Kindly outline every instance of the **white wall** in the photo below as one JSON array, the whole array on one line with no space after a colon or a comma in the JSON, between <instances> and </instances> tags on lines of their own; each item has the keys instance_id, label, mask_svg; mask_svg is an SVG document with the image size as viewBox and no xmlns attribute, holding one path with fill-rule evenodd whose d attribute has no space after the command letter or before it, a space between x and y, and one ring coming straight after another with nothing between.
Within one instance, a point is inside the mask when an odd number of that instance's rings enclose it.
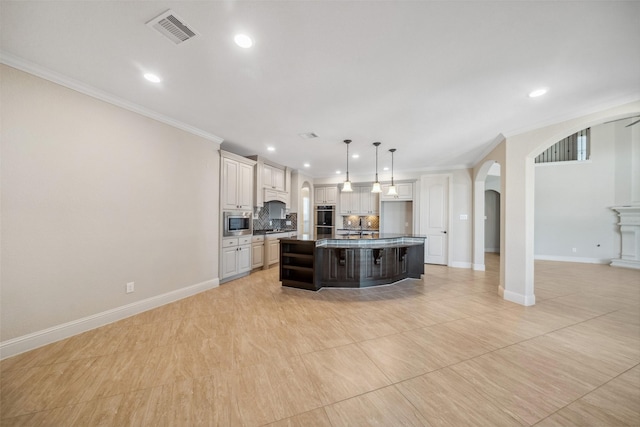
<instances>
[{"instance_id":1,"label":"white wall","mask_svg":"<svg viewBox=\"0 0 640 427\"><path fill-rule=\"evenodd\" d=\"M534 233L535 177L534 156L561 139L582 129L608 121L636 114L640 111L640 101L638 101L591 114L507 138L505 152L506 156L505 167L502 171L503 189L501 193L504 210L503 220L505 229L502 233L504 245L500 252L506 257L504 278L501 282L501 291L506 299L525 305L535 304L534 285Z\"/></svg>"},{"instance_id":2,"label":"white wall","mask_svg":"<svg viewBox=\"0 0 640 427\"><path fill-rule=\"evenodd\" d=\"M628 120L615 122L607 125L610 129L615 145L614 174L615 172L615 205L640 204L640 123L628 127L626 126L639 118L637 117Z\"/></svg>"},{"instance_id":3,"label":"white wall","mask_svg":"<svg viewBox=\"0 0 640 427\"><path fill-rule=\"evenodd\" d=\"M591 151L590 160L583 162L569 162L538 164L535 168L535 258L540 259L560 260L581 262L608 263L612 258L619 257L620 245L616 213L609 208L616 204L616 196L622 193L630 195L631 175L629 167L622 171L617 169L618 146L630 147L630 131L625 135L616 129L624 126L619 122L597 125L591 128Z\"/></svg>"},{"instance_id":4,"label":"white wall","mask_svg":"<svg viewBox=\"0 0 640 427\"><path fill-rule=\"evenodd\" d=\"M500 193L501 189L501 176L489 175L486 177L485 184L485 190L492 190L497 192Z\"/></svg>"},{"instance_id":5,"label":"white wall","mask_svg":"<svg viewBox=\"0 0 640 427\"><path fill-rule=\"evenodd\" d=\"M1 163L1 319L0 340L6 341L162 295L175 294L193 285L216 286L218 276L219 204L219 161L218 144L12 68L1 65L2 158ZM126 282L135 282L135 293L125 294Z\"/></svg>"}]
</instances>

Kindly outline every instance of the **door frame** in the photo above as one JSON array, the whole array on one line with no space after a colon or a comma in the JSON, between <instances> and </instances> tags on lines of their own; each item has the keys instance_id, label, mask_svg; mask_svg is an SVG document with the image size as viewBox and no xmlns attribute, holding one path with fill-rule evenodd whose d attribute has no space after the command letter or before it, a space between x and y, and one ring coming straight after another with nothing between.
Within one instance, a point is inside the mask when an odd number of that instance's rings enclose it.
<instances>
[{"instance_id":1,"label":"door frame","mask_svg":"<svg viewBox=\"0 0 640 427\"><path fill-rule=\"evenodd\" d=\"M428 212L426 208L427 199L426 194L426 186L424 180L429 178L438 177L447 178L447 211L447 245L447 254L446 265L449 267L456 267L453 262L453 248L451 236L454 234L453 223L453 173L442 173L440 174L426 174L420 176L420 191L425 194L420 194L420 227L424 224L428 224L428 220L427 216ZM426 245L428 242L425 243L425 259L427 249Z\"/></svg>"}]
</instances>

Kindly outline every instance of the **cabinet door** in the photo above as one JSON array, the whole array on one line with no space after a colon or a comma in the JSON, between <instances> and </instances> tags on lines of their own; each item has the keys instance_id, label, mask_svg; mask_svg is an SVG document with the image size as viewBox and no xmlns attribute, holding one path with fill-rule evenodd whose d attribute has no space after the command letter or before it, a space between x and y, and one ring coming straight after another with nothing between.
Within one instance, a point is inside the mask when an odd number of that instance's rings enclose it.
<instances>
[{"instance_id":1,"label":"cabinet door","mask_svg":"<svg viewBox=\"0 0 640 427\"><path fill-rule=\"evenodd\" d=\"M377 215L379 214L379 206L380 194L378 193L369 193L370 201L370 210L371 208L370 214Z\"/></svg>"},{"instance_id":2,"label":"cabinet door","mask_svg":"<svg viewBox=\"0 0 640 427\"><path fill-rule=\"evenodd\" d=\"M256 268L264 266L264 243L262 242L260 243L256 243L252 244L252 268Z\"/></svg>"},{"instance_id":3,"label":"cabinet door","mask_svg":"<svg viewBox=\"0 0 640 427\"><path fill-rule=\"evenodd\" d=\"M325 201L324 203L328 204L333 205L337 204L338 198L338 194L337 187L326 187L325 190Z\"/></svg>"},{"instance_id":4,"label":"cabinet door","mask_svg":"<svg viewBox=\"0 0 640 427\"><path fill-rule=\"evenodd\" d=\"M279 191L285 191L285 171L281 169L277 168L273 168L271 177L272 179L271 183L273 188Z\"/></svg>"},{"instance_id":5,"label":"cabinet door","mask_svg":"<svg viewBox=\"0 0 640 427\"><path fill-rule=\"evenodd\" d=\"M238 247L238 273L243 273L251 270L251 255L252 254L251 245L246 245Z\"/></svg>"},{"instance_id":6,"label":"cabinet door","mask_svg":"<svg viewBox=\"0 0 640 427\"><path fill-rule=\"evenodd\" d=\"M314 202L316 205L320 205L325 203L325 188L323 187L316 187L314 193Z\"/></svg>"},{"instance_id":7,"label":"cabinet door","mask_svg":"<svg viewBox=\"0 0 640 427\"><path fill-rule=\"evenodd\" d=\"M351 195L354 193L348 192L341 192L340 195L340 208L339 210L340 214L345 215L349 215L351 212Z\"/></svg>"},{"instance_id":8,"label":"cabinet door","mask_svg":"<svg viewBox=\"0 0 640 427\"><path fill-rule=\"evenodd\" d=\"M222 248L222 278L229 277L238 274L238 247L231 247L227 248Z\"/></svg>"},{"instance_id":9,"label":"cabinet door","mask_svg":"<svg viewBox=\"0 0 640 427\"><path fill-rule=\"evenodd\" d=\"M360 209L359 213L367 215L372 213L372 195L376 193L371 193L369 187L359 187L359 193Z\"/></svg>"},{"instance_id":10,"label":"cabinet door","mask_svg":"<svg viewBox=\"0 0 640 427\"><path fill-rule=\"evenodd\" d=\"M413 183L400 183L396 185L396 189L398 194L391 196L387 195L390 185L391 184L386 184L382 185L382 192L379 199L388 201L397 200L413 200Z\"/></svg>"},{"instance_id":11,"label":"cabinet door","mask_svg":"<svg viewBox=\"0 0 640 427\"><path fill-rule=\"evenodd\" d=\"M262 184L264 188L268 188L271 189L273 188L272 184L273 178L273 169L270 165L263 164L262 171Z\"/></svg>"},{"instance_id":12,"label":"cabinet door","mask_svg":"<svg viewBox=\"0 0 640 427\"><path fill-rule=\"evenodd\" d=\"M269 256L268 263L269 265L280 262L279 261L280 256L279 252L280 248L279 241L278 239L274 239L267 242L269 246L268 251L268 258Z\"/></svg>"},{"instance_id":13,"label":"cabinet door","mask_svg":"<svg viewBox=\"0 0 640 427\"><path fill-rule=\"evenodd\" d=\"M364 215L370 215L377 214L379 210L379 193L372 193L370 187L360 187L360 213Z\"/></svg>"},{"instance_id":14,"label":"cabinet door","mask_svg":"<svg viewBox=\"0 0 640 427\"><path fill-rule=\"evenodd\" d=\"M243 163L239 163L238 180L238 197L237 197L239 208L244 209L251 209L253 204L253 166Z\"/></svg>"},{"instance_id":15,"label":"cabinet door","mask_svg":"<svg viewBox=\"0 0 640 427\"><path fill-rule=\"evenodd\" d=\"M412 200L413 198L413 184L411 183L403 183L397 185L398 198L404 200Z\"/></svg>"},{"instance_id":16,"label":"cabinet door","mask_svg":"<svg viewBox=\"0 0 640 427\"><path fill-rule=\"evenodd\" d=\"M240 166L238 162L234 160L223 158L222 189L222 201L223 209L238 209L239 203L238 197L239 187L238 179Z\"/></svg>"}]
</instances>

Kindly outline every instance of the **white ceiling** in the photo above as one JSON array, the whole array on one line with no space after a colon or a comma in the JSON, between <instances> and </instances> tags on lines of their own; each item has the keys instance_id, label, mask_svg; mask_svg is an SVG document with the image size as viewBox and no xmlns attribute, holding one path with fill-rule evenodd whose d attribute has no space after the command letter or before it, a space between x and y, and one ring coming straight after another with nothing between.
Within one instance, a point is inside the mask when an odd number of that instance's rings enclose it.
<instances>
[{"instance_id":1,"label":"white ceiling","mask_svg":"<svg viewBox=\"0 0 640 427\"><path fill-rule=\"evenodd\" d=\"M1 45L3 56L21 60L224 139L223 148L242 154L259 154L299 170L309 161L308 174L315 177L330 176L347 164L343 139L352 139L351 152L361 156L350 160L350 173L373 175L375 150L371 144L380 140L380 170L391 162L387 149L396 147L395 170L423 170L474 164L500 133L507 136L640 98L640 2L412 1L42 1L1 1ZM176 46L144 23L170 8L199 33L198 37ZM248 33L256 42L251 49L241 49L232 42L235 33ZM164 79L155 85L141 78L144 71L153 71ZM550 88L547 95L533 99L526 94L541 86ZM307 141L297 134L314 131L321 137ZM265 150L270 144L277 149L273 154Z\"/></svg>"}]
</instances>

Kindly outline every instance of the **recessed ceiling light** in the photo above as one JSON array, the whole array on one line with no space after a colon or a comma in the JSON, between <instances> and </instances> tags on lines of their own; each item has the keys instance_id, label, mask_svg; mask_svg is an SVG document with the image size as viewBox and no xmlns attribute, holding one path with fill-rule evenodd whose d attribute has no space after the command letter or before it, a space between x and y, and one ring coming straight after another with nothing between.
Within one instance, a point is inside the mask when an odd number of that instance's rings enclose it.
<instances>
[{"instance_id":1,"label":"recessed ceiling light","mask_svg":"<svg viewBox=\"0 0 640 427\"><path fill-rule=\"evenodd\" d=\"M337 169L336 174L341 174L341 172L342 171L338 170Z\"/></svg>"},{"instance_id":2,"label":"recessed ceiling light","mask_svg":"<svg viewBox=\"0 0 640 427\"><path fill-rule=\"evenodd\" d=\"M234 38L235 43L239 46L243 48L250 48L253 44L253 43L252 39L248 36L244 34L237 34Z\"/></svg>"},{"instance_id":3,"label":"recessed ceiling light","mask_svg":"<svg viewBox=\"0 0 640 427\"><path fill-rule=\"evenodd\" d=\"M537 89L531 92L530 92L528 96L532 98L541 96L547 93L548 89L544 88L539 88L541 89Z\"/></svg>"},{"instance_id":4,"label":"recessed ceiling light","mask_svg":"<svg viewBox=\"0 0 640 427\"><path fill-rule=\"evenodd\" d=\"M388 171L389 169L389 167L384 167L383 169L384 171Z\"/></svg>"},{"instance_id":5,"label":"recessed ceiling light","mask_svg":"<svg viewBox=\"0 0 640 427\"><path fill-rule=\"evenodd\" d=\"M271 146L270 146L266 148L268 149L267 150L272 152L275 151L275 148Z\"/></svg>"},{"instance_id":6,"label":"recessed ceiling light","mask_svg":"<svg viewBox=\"0 0 640 427\"><path fill-rule=\"evenodd\" d=\"M352 158L356 159L359 158L359 154L354 154L353 153Z\"/></svg>"},{"instance_id":7,"label":"recessed ceiling light","mask_svg":"<svg viewBox=\"0 0 640 427\"><path fill-rule=\"evenodd\" d=\"M161 80L160 77L154 74L150 73L145 73L144 76L145 79L149 81L154 83L158 83L162 81Z\"/></svg>"},{"instance_id":8,"label":"recessed ceiling light","mask_svg":"<svg viewBox=\"0 0 640 427\"><path fill-rule=\"evenodd\" d=\"M310 164L308 163L304 163L304 165L303 166L308 168L309 166L310 168Z\"/></svg>"}]
</instances>

